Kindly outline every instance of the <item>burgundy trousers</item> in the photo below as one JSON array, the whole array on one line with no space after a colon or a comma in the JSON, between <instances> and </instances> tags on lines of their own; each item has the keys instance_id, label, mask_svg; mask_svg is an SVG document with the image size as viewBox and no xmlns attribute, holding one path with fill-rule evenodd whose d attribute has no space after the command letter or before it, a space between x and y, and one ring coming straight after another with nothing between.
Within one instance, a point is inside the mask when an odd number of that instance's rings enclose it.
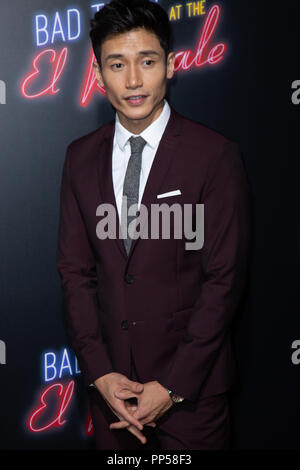
<instances>
[{"instance_id":1,"label":"burgundy trousers","mask_svg":"<svg viewBox=\"0 0 300 470\"><path fill-rule=\"evenodd\" d=\"M111 410L96 388L92 387L89 390L89 402L97 450L144 450L223 450L229 448L230 428L229 400L228 392L212 396L200 398L196 403L186 400L169 408L163 416L157 420L155 428L145 425L142 432L147 438L146 444L142 444L137 437L132 434L126 429L109 429L109 424L119 420ZM140 381L132 356L130 380Z\"/></svg>"}]
</instances>

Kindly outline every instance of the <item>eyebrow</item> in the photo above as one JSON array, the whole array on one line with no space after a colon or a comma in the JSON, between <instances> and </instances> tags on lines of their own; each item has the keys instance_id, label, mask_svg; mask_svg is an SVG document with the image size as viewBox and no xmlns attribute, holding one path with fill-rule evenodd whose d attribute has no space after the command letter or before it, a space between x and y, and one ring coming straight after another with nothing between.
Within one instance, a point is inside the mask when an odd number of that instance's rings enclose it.
<instances>
[{"instance_id":1,"label":"eyebrow","mask_svg":"<svg viewBox=\"0 0 300 470\"><path fill-rule=\"evenodd\" d=\"M142 56L155 55L159 57L160 55L157 51L153 50L142 50L144 51L140 51L136 54ZM105 62L106 62L111 59L124 58L124 55L122 54L116 53L114 54L110 54L105 58Z\"/></svg>"}]
</instances>

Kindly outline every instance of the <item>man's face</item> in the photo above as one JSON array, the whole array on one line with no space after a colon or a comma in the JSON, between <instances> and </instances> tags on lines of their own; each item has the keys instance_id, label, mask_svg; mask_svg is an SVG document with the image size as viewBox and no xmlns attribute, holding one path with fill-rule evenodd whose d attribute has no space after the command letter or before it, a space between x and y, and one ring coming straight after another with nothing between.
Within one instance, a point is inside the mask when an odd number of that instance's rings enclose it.
<instances>
[{"instance_id":1,"label":"man's face","mask_svg":"<svg viewBox=\"0 0 300 470\"><path fill-rule=\"evenodd\" d=\"M98 64L94 61L94 69L99 86L105 86L107 98L117 111L121 124L131 132L138 134L155 120L162 111L164 97L166 92L167 82L174 75L174 68L175 52L169 53L166 65L165 58L165 53L156 35L142 28L138 28L107 39L102 43L101 54L101 72ZM136 99L128 99L132 96L143 96Z\"/></svg>"}]
</instances>

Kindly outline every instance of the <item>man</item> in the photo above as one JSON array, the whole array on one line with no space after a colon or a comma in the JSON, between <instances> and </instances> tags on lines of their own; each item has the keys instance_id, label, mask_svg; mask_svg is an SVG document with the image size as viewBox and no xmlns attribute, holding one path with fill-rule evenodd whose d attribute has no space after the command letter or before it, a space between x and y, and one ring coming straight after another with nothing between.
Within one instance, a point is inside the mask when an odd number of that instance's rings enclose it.
<instances>
[{"instance_id":1,"label":"man","mask_svg":"<svg viewBox=\"0 0 300 470\"><path fill-rule=\"evenodd\" d=\"M160 448L165 449L222 449L228 447L229 425L228 391L235 378L235 367L230 334L230 325L237 308L246 280L249 231L248 187L237 145L216 132L177 113L165 99L167 84L174 74L175 53L170 51L170 26L167 14L158 4L145 0L120 1L114 0L102 8L92 21L91 37L96 59L94 69L99 85L105 88L107 98L116 111L115 119L95 131L72 142L68 147L62 177L60 218L57 265L61 277L70 338L89 392L91 414L98 449ZM151 211L156 203L175 204L181 208L192 205L193 211L187 221L195 223L197 205L204 204L204 245L199 249L186 249L186 238L149 238L135 237L129 226L137 209L147 208L151 219ZM104 238L100 231L110 206L115 209L121 236Z\"/></svg>"}]
</instances>

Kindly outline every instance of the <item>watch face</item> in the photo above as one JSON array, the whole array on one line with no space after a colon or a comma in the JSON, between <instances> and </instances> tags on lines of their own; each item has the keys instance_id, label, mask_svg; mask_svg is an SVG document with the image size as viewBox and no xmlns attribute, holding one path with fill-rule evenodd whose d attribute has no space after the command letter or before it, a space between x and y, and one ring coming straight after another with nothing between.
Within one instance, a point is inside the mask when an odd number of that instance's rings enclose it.
<instances>
[{"instance_id":1,"label":"watch face","mask_svg":"<svg viewBox=\"0 0 300 470\"><path fill-rule=\"evenodd\" d=\"M177 395L170 390L167 389L168 392L173 402L176 403L182 402L184 399L185 398L178 396L180 395Z\"/></svg>"},{"instance_id":2,"label":"watch face","mask_svg":"<svg viewBox=\"0 0 300 470\"><path fill-rule=\"evenodd\" d=\"M172 398L175 403L179 403L183 401L185 399L179 396L174 394L172 397Z\"/></svg>"}]
</instances>

